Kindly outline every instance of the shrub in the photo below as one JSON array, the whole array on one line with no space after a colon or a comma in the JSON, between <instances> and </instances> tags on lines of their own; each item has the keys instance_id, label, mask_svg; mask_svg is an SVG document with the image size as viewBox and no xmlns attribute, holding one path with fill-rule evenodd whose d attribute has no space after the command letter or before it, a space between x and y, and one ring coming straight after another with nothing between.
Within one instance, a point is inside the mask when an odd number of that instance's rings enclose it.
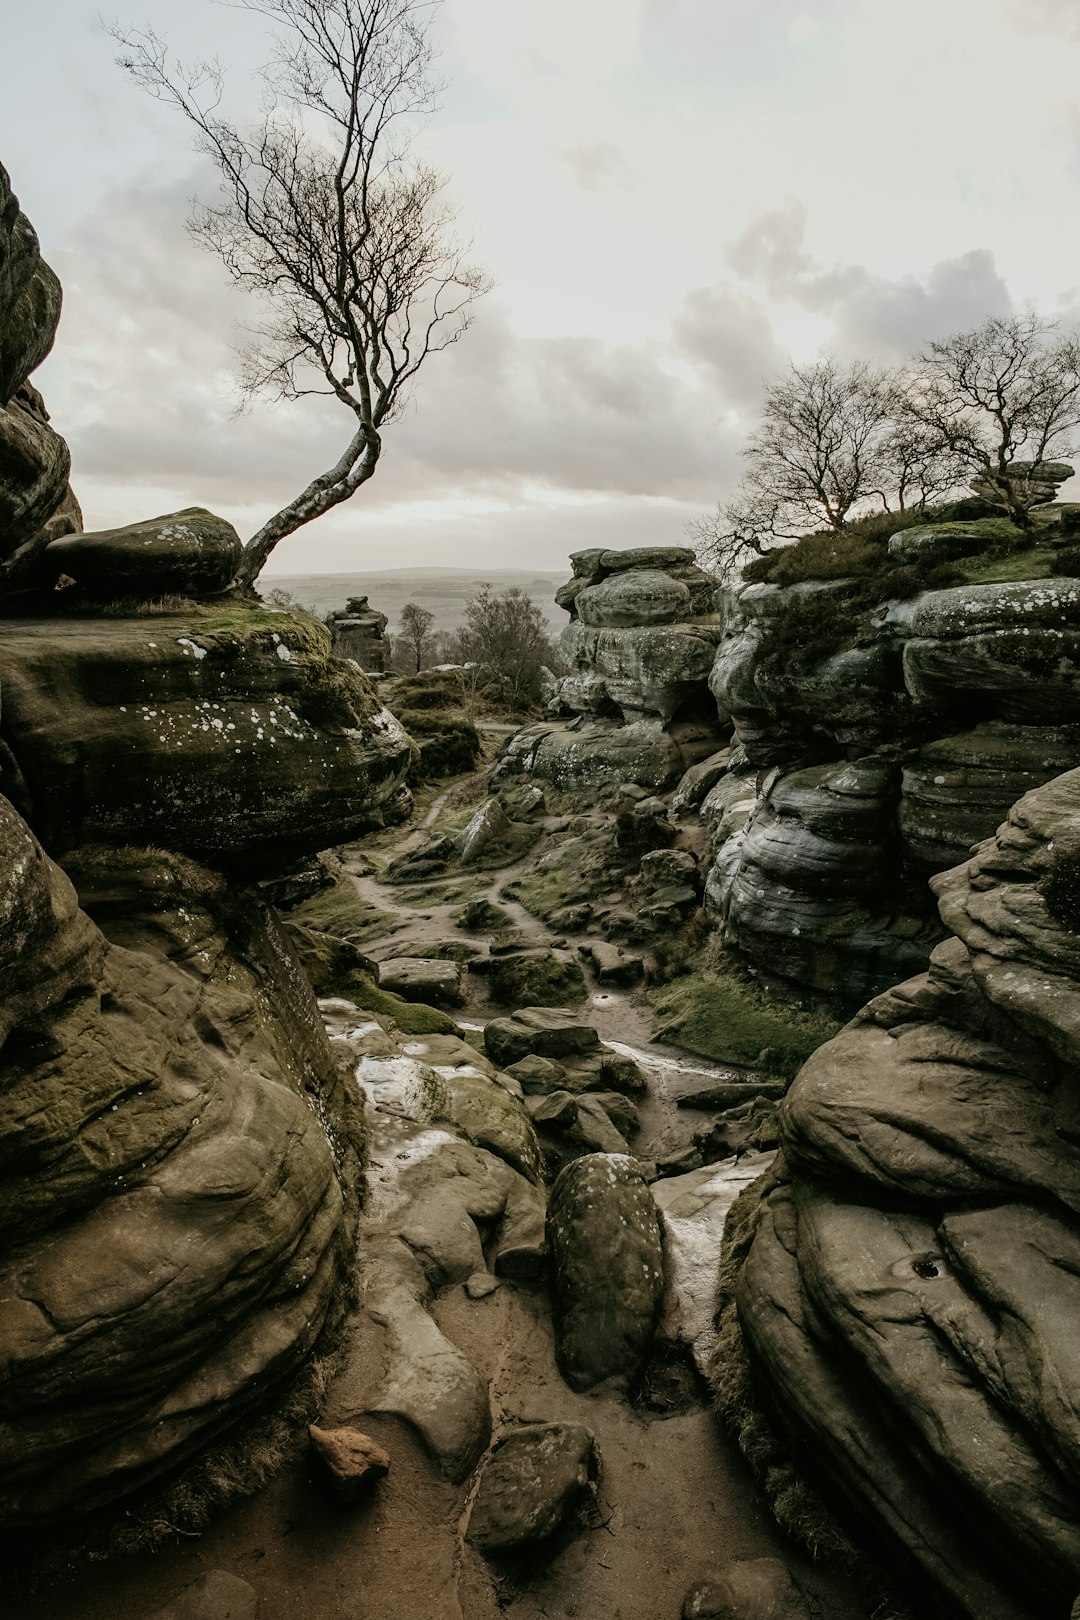
<instances>
[{"instance_id":1,"label":"shrub","mask_svg":"<svg viewBox=\"0 0 1080 1620\"><path fill-rule=\"evenodd\" d=\"M1080 544L1072 544L1056 552L1051 560L1049 570L1052 575L1060 577L1080 578Z\"/></svg>"}]
</instances>

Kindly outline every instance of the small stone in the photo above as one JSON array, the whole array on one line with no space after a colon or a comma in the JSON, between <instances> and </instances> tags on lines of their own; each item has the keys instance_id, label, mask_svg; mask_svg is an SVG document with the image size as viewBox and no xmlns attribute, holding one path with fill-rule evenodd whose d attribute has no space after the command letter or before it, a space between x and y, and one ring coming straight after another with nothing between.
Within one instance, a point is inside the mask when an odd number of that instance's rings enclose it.
<instances>
[{"instance_id":1,"label":"small stone","mask_svg":"<svg viewBox=\"0 0 1080 1620\"><path fill-rule=\"evenodd\" d=\"M501 1280L487 1272L477 1271L467 1279L464 1286L467 1295L470 1299L478 1300L489 1296L501 1287Z\"/></svg>"},{"instance_id":2,"label":"small stone","mask_svg":"<svg viewBox=\"0 0 1080 1620\"><path fill-rule=\"evenodd\" d=\"M163 1608L155 1611L147 1620L255 1620L258 1601L256 1590L244 1580L223 1570L210 1570Z\"/></svg>"},{"instance_id":3,"label":"small stone","mask_svg":"<svg viewBox=\"0 0 1080 1620\"><path fill-rule=\"evenodd\" d=\"M717 1574L699 1581L688 1591L682 1607L682 1620L810 1620L810 1613L788 1569L779 1559L762 1559L732 1562Z\"/></svg>"},{"instance_id":4,"label":"small stone","mask_svg":"<svg viewBox=\"0 0 1080 1620\"><path fill-rule=\"evenodd\" d=\"M558 1090L547 1095L529 1099L526 1105L535 1125L543 1125L560 1130L570 1130L578 1119L578 1099L568 1091Z\"/></svg>"},{"instance_id":5,"label":"small stone","mask_svg":"<svg viewBox=\"0 0 1080 1620\"><path fill-rule=\"evenodd\" d=\"M592 1050L599 1045L599 1036L594 1028L568 1009L538 1007L522 1007L510 1016L489 1021L484 1032L485 1045L488 1055L497 1067L504 1068L530 1054L555 1058Z\"/></svg>"},{"instance_id":6,"label":"small stone","mask_svg":"<svg viewBox=\"0 0 1080 1620\"><path fill-rule=\"evenodd\" d=\"M600 1474L600 1456L593 1433L578 1424L549 1423L524 1426L498 1443L484 1467L469 1518L466 1538L489 1556L539 1546L574 1519L580 1521L594 1503Z\"/></svg>"},{"instance_id":7,"label":"small stone","mask_svg":"<svg viewBox=\"0 0 1080 1620\"><path fill-rule=\"evenodd\" d=\"M357 1430L347 1427L324 1429L312 1424L308 1431L314 1453L322 1465L338 1499L344 1503L351 1503L366 1494L374 1482L388 1474L390 1466L390 1456L368 1436Z\"/></svg>"},{"instance_id":8,"label":"small stone","mask_svg":"<svg viewBox=\"0 0 1080 1620\"><path fill-rule=\"evenodd\" d=\"M557 1089L565 1074L564 1066L552 1060L534 1054L530 1054L510 1065L505 1072L519 1082L525 1095L541 1095Z\"/></svg>"}]
</instances>

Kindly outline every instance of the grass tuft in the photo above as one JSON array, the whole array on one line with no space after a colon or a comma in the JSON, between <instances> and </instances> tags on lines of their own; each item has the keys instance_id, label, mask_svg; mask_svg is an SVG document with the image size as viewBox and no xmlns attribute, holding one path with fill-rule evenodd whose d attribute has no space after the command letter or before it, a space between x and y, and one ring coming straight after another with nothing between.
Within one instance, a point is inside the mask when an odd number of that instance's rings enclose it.
<instances>
[{"instance_id":1,"label":"grass tuft","mask_svg":"<svg viewBox=\"0 0 1080 1620\"><path fill-rule=\"evenodd\" d=\"M840 1024L825 1014L804 1012L784 1007L765 995L741 966L712 940L699 957L701 965L648 992L657 1016L656 1037L716 1061L756 1068L780 1078L793 1078L810 1054L839 1031Z\"/></svg>"}]
</instances>

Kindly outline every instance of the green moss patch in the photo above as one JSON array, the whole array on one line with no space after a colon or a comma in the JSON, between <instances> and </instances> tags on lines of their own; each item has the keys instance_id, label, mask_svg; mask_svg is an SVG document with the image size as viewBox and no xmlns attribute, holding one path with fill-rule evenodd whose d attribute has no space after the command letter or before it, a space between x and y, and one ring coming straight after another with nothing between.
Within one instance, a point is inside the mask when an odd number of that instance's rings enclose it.
<instances>
[{"instance_id":1,"label":"green moss patch","mask_svg":"<svg viewBox=\"0 0 1080 1620\"><path fill-rule=\"evenodd\" d=\"M620 862L615 849L613 822L560 841L552 846L508 889L508 893L536 917L544 919L566 905L579 902L620 883Z\"/></svg>"},{"instance_id":2,"label":"green moss patch","mask_svg":"<svg viewBox=\"0 0 1080 1620\"><path fill-rule=\"evenodd\" d=\"M706 952L706 965L648 992L656 1014L656 1038L717 1061L755 1068L782 1078L792 1078L811 1053L838 1032L841 1024L823 1014L802 1012L772 1002L733 962L729 966L718 949Z\"/></svg>"}]
</instances>

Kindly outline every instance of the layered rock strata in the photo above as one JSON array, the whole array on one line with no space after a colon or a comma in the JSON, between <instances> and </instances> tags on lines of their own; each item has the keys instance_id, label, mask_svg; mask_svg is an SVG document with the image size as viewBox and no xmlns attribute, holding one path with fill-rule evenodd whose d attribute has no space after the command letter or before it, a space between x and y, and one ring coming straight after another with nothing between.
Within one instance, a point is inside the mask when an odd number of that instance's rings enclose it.
<instances>
[{"instance_id":1,"label":"layered rock strata","mask_svg":"<svg viewBox=\"0 0 1080 1620\"><path fill-rule=\"evenodd\" d=\"M764 1188L736 1304L758 1381L814 1478L856 1531L887 1550L899 1577L948 1612L980 1620L1022 1620L1068 1612L1080 1586L1080 1530L1074 1505L1080 1469L1078 1322L1080 1318L1080 1150L1076 1147L1080 1043L1080 774L1076 769L1025 795L971 860L933 880L948 938L935 949L927 972L874 999L842 1033L807 1061L781 1109L782 1159Z\"/></svg>"},{"instance_id":2,"label":"layered rock strata","mask_svg":"<svg viewBox=\"0 0 1080 1620\"><path fill-rule=\"evenodd\" d=\"M715 838L715 858L707 888L707 906L723 934L763 973L849 1008L924 964L941 930L924 885L926 876L950 866L996 826L1019 794L1080 761L1080 582L1065 577L924 591L911 599L860 607L850 579L789 586L754 584L719 594L724 634L710 678L720 711L731 713L737 738L728 773L754 783L754 801L739 826L728 819Z\"/></svg>"},{"instance_id":3,"label":"layered rock strata","mask_svg":"<svg viewBox=\"0 0 1080 1620\"><path fill-rule=\"evenodd\" d=\"M232 897L215 874L168 856L87 856L79 876L88 896L102 898L104 932L80 909L72 885L5 800L0 802L0 962L5 990L0 1018L0 1162L3 1166L0 1343L0 1519L10 1526L50 1523L125 1496L205 1447L298 1369L328 1322L347 1267L358 1171L352 1112L303 974L271 912L252 897Z\"/></svg>"},{"instance_id":4,"label":"layered rock strata","mask_svg":"<svg viewBox=\"0 0 1080 1620\"><path fill-rule=\"evenodd\" d=\"M0 861L0 1524L32 1527L56 1523L126 1499L195 1458L282 1390L341 1316L354 1269L359 1175L359 1098L340 1076L308 980L271 907L246 883L362 830L397 793L415 751L355 665L331 656L329 632L312 620L222 599L240 560L240 539L228 523L199 508L87 535L68 485L68 457L27 377L53 343L60 290L0 172Z\"/></svg>"},{"instance_id":5,"label":"layered rock strata","mask_svg":"<svg viewBox=\"0 0 1080 1620\"><path fill-rule=\"evenodd\" d=\"M717 749L723 739L706 685L722 628L712 605L717 583L694 563L691 549L658 546L576 553L571 559L574 578L556 594L556 601L572 615L559 643L571 671L559 683L551 706L558 713L574 717L574 730L544 725L527 728L513 739L504 762L504 771L524 770L566 786L628 780L654 789L672 785L688 767Z\"/></svg>"}]
</instances>

